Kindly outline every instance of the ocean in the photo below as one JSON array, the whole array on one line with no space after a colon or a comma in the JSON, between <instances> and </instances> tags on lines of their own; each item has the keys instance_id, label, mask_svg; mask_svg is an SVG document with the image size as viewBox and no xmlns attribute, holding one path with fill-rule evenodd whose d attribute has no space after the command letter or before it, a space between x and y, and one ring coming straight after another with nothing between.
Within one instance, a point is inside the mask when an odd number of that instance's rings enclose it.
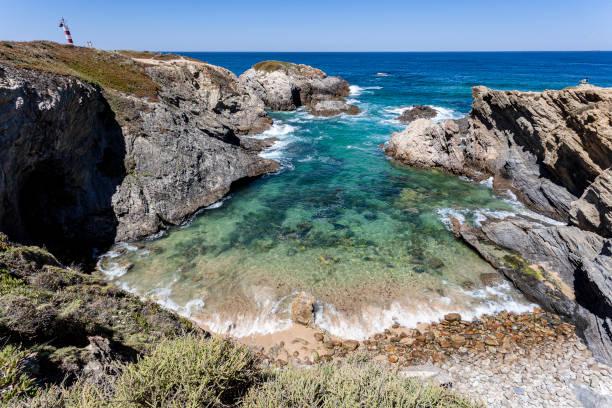
<instances>
[{"instance_id":1,"label":"ocean","mask_svg":"<svg viewBox=\"0 0 612 408\"><path fill-rule=\"evenodd\" d=\"M140 243L121 244L100 259L99 268L120 286L143 297L151 298L215 332L242 336L271 333L291 327L290 302L300 290L316 297L316 324L336 336L361 340L396 323L408 327L437 319L449 312L460 312L465 319L504 310L522 312L535 307L504 280L492 288L482 285L481 275L497 272L448 230L450 215L478 225L490 213L502 218L517 213L530 213L510 194L494 194L489 183L457 178L440 172L414 169L387 160L379 145L406 126L395 120L402 110L416 104L431 105L438 113L435 120L461 117L470 111L472 86L483 85L497 89L536 91L574 86L586 76L593 85L612 86L612 52L503 52L495 53L181 53L228 69L238 75L259 61L272 59L308 64L345 79L352 85L349 101L362 109L361 115L317 118L302 109L294 112L270 112L275 125L258 137L276 137L280 140L261 155L281 162L280 171L235 190L231 195L196 214L190 222Z\"/></svg>"}]
</instances>

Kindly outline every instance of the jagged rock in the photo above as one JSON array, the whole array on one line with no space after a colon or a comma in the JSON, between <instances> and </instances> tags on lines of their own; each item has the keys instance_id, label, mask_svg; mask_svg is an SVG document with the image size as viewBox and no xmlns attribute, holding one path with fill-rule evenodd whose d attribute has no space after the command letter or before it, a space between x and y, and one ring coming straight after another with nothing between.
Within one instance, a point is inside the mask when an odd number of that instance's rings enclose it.
<instances>
[{"instance_id":1,"label":"jagged rock","mask_svg":"<svg viewBox=\"0 0 612 408\"><path fill-rule=\"evenodd\" d=\"M304 292L300 292L293 301L291 305L291 317L294 322L304 325L310 325L314 324L314 307L315 299L310 295Z\"/></svg>"},{"instance_id":2,"label":"jagged rock","mask_svg":"<svg viewBox=\"0 0 612 408\"><path fill-rule=\"evenodd\" d=\"M403 123L408 123L413 121L417 119L431 119L437 116L437 111L429 106L423 105L416 105L411 108L404 110L397 120Z\"/></svg>"},{"instance_id":3,"label":"jagged rock","mask_svg":"<svg viewBox=\"0 0 612 408\"><path fill-rule=\"evenodd\" d=\"M136 60L113 53L112 58L120 58L126 64L139 64L157 87L157 98L142 98L99 87L72 77L16 67L10 61L0 61L0 122L3 128L0 144L0 228L14 239L44 244L58 254L71 258L76 252L91 260L91 249L105 247L116 241L140 238L155 233L165 224L180 224L200 208L217 201L229 192L233 182L276 171L279 163L258 157L252 149L244 149L238 135L261 132L271 124L262 101L248 92L232 73L222 68L192 60L182 59L160 61Z\"/></svg>"},{"instance_id":4,"label":"jagged rock","mask_svg":"<svg viewBox=\"0 0 612 408\"><path fill-rule=\"evenodd\" d=\"M593 183L587 187L580 199L573 202L571 206L571 222L583 229L593 231L608 237L612 237L612 169L607 169L597 177Z\"/></svg>"},{"instance_id":5,"label":"jagged rock","mask_svg":"<svg viewBox=\"0 0 612 408\"><path fill-rule=\"evenodd\" d=\"M341 78L327 75L322 71L307 65L276 61L262 61L240 75L239 80L248 90L250 94L264 101L265 105L271 109L285 111L294 110L301 106L307 106L312 109L314 115L323 116L330 116L342 113L355 115L360 112L357 107L346 104L344 98L349 95L349 84Z\"/></svg>"},{"instance_id":6,"label":"jagged rock","mask_svg":"<svg viewBox=\"0 0 612 408\"><path fill-rule=\"evenodd\" d=\"M510 190L530 208L555 219L571 222L585 230L548 221L519 218L501 220L489 219L478 228L451 219L452 230L478 251L483 258L497 268L529 298L539 303L548 310L562 315L574 321L596 357L603 361L612 362L612 304L611 300L612 275L611 240L602 236L610 236L612 192L612 89L588 85L556 91L534 92L496 91L481 87L474 87L472 111L463 121L445 121L441 125L425 119L414 120L403 132L393 134L384 151L393 158L416 167L441 169L451 173L480 179L493 176L495 190Z\"/></svg>"},{"instance_id":7,"label":"jagged rock","mask_svg":"<svg viewBox=\"0 0 612 408\"><path fill-rule=\"evenodd\" d=\"M509 218L503 220L489 219L479 228L464 224L460 228L461 236L490 263L499 270L519 288L528 298L541 304L545 309L563 316L574 321L596 358L608 362L612 361L612 337L608 328L612 322L612 250L612 240L572 226L544 225L517 218ZM496 251L490 250L492 244Z\"/></svg>"},{"instance_id":8,"label":"jagged rock","mask_svg":"<svg viewBox=\"0 0 612 408\"><path fill-rule=\"evenodd\" d=\"M414 122L403 132L394 135L386 150L390 156L413 166L439 168L452 173L478 178L493 176L495 188L509 189L530 208L560 220L569 220L570 205L601 172L612 165L612 128L609 124L612 120L612 89L595 87L588 85L556 91L533 92L497 91L482 87L474 87L472 112L467 116L468 126L464 131L455 120L456 127L446 124L437 125L432 122L416 124L418 120Z\"/></svg>"}]
</instances>

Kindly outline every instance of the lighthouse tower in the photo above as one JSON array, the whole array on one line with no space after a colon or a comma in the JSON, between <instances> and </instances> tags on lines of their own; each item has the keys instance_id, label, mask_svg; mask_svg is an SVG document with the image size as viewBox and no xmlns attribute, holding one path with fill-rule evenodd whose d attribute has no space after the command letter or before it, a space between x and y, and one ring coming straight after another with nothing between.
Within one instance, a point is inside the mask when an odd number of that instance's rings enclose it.
<instances>
[{"instance_id":1,"label":"lighthouse tower","mask_svg":"<svg viewBox=\"0 0 612 408\"><path fill-rule=\"evenodd\" d=\"M63 28L67 42L69 45L73 45L73 41L68 27L65 22L63 16L60 21L59 26L61 28Z\"/></svg>"}]
</instances>

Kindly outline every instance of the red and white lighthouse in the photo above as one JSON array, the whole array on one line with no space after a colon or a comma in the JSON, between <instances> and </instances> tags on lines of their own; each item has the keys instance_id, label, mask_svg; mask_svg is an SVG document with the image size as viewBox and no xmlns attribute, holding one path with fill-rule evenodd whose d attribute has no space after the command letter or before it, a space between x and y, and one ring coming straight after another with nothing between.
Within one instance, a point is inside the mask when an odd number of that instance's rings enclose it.
<instances>
[{"instance_id":1,"label":"red and white lighthouse","mask_svg":"<svg viewBox=\"0 0 612 408\"><path fill-rule=\"evenodd\" d=\"M62 17L60 21L59 26L61 28L63 28L65 34L66 40L69 45L73 45L73 41L68 27L65 22L64 18Z\"/></svg>"}]
</instances>

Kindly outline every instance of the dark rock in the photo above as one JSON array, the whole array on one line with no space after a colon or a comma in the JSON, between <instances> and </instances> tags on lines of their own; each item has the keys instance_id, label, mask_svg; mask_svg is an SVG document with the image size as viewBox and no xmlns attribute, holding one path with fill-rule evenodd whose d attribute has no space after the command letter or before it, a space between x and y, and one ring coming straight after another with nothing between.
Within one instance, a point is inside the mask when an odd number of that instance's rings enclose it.
<instances>
[{"instance_id":1,"label":"dark rock","mask_svg":"<svg viewBox=\"0 0 612 408\"><path fill-rule=\"evenodd\" d=\"M403 123L411 122L417 119L430 119L434 118L437 114L436 110L429 106L423 105L416 105L411 108L404 110L402 114L396 119Z\"/></svg>"},{"instance_id":2,"label":"dark rock","mask_svg":"<svg viewBox=\"0 0 612 408\"><path fill-rule=\"evenodd\" d=\"M91 260L91 249L105 247L116 241L140 238L155 233L165 224L179 225L198 209L213 203L229 192L233 183L276 171L279 163L258 157L253 142L244 150L237 135L260 132L271 126L263 102L247 92L232 73L222 68L190 60L175 60L143 65L145 71L159 88L157 100L128 96L87 83L72 77L12 67L10 61L0 63L0 123L4 124L0 147L0 228L14 239L46 245L55 252L68 258L77 253ZM125 63L142 64L126 56Z\"/></svg>"}]
</instances>

